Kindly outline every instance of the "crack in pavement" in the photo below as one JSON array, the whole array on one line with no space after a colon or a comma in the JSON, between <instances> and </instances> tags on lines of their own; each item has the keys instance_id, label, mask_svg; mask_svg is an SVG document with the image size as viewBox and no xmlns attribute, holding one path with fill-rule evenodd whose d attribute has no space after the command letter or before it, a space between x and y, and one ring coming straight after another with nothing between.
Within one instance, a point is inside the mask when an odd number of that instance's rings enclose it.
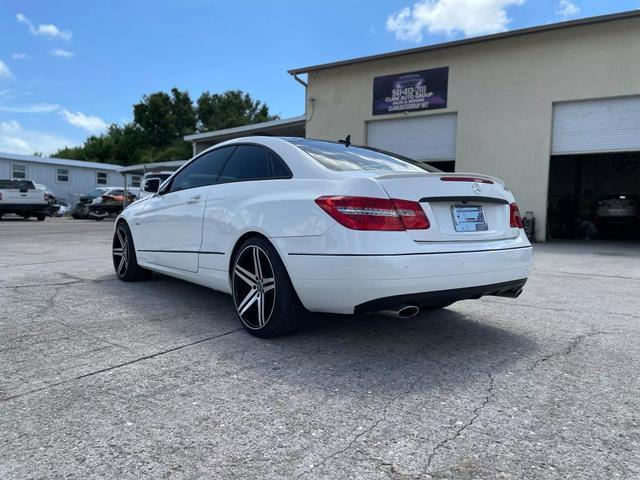
<instances>
[{"instance_id":1,"label":"crack in pavement","mask_svg":"<svg viewBox=\"0 0 640 480\"><path fill-rule=\"evenodd\" d=\"M613 275L590 273L575 272L563 271L558 271L540 270L536 269L535 272L540 273L552 275L557 275L570 276L572 275L590 277L596 277L617 279L621 279L640 280L640 277L617 275Z\"/></svg>"},{"instance_id":2,"label":"crack in pavement","mask_svg":"<svg viewBox=\"0 0 640 480\"><path fill-rule=\"evenodd\" d=\"M71 281L65 282L46 283L38 284L11 285L5 286L0 286L0 289L11 289L28 288L49 287L62 286L85 283L91 283L96 284L114 281L118 278L100 279L85 279L76 277L76 279ZM67 274L61 274L68 277L71 278L74 278Z\"/></svg>"},{"instance_id":3,"label":"crack in pavement","mask_svg":"<svg viewBox=\"0 0 640 480\"><path fill-rule=\"evenodd\" d=\"M57 263L73 262L78 261L94 260L105 259L104 255L99 257L77 258L52 261L35 262L31 263L15 264L0 264L0 267L16 267L29 266L50 264Z\"/></svg>"},{"instance_id":4,"label":"crack in pavement","mask_svg":"<svg viewBox=\"0 0 640 480\"><path fill-rule=\"evenodd\" d=\"M493 393L495 384L493 374L487 373L490 382L487 389L487 393L483 398L481 404L473 410L473 414L470 420L464 424L451 436L438 443L432 450L427 460L425 471L428 471L438 451L449 443L454 441L466 430L471 427L480 415L482 411L491 401L493 397ZM612 334L611 332L597 331L592 331L575 337L569 341L569 343L565 349L561 351L551 353L540 358L535 361L528 370L531 371L543 363L553 358L561 356L566 356L572 353L585 339L598 335L605 335Z\"/></svg>"},{"instance_id":5,"label":"crack in pavement","mask_svg":"<svg viewBox=\"0 0 640 480\"><path fill-rule=\"evenodd\" d=\"M15 395L0 399L0 402L4 402L18 398L65 384L103 373L108 372L137 363L142 361L147 360L205 342L217 339L234 333L244 329L240 327L233 330L229 331L192 342L167 349L147 355L128 361L108 367L107 367L58 382L50 384Z\"/></svg>"},{"instance_id":6,"label":"crack in pavement","mask_svg":"<svg viewBox=\"0 0 640 480\"><path fill-rule=\"evenodd\" d=\"M427 371L414 380L407 389L393 396L383 405L380 417L367 428L356 434L345 447L335 451L332 453L322 458L317 464L312 466L295 477L300 478L311 473L315 469L325 464L330 460L341 454L346 452L351 449L356 442L362 437L370 433L382 423L386 420L387 411L390 405L400 397L411 393L418 383L424 379L430 372Z\"/></svg>"},{"instance_id":7,"label":"crack in pavement","mask_svg":"<svg viewBox=\"0 0 640 480\"><path fill-rule=\"evenodd\" d=\"M471 427L478 418L483 410L492 400L495 384L493 375L488 371L487 374L489 380L489 384L486 391L486 395L482 399L481 403L473 410L471 418L459 428L455 432L452 436L449 436L435 445L426 461L425 471L428 471L437 453L449 443L454 441L466 430Z\"/></svg>"},{"instance_id":8,"label":"crack in pavement","mask_svg":"<svg viewBox=\"0 0 640 480\"><path fill-rule=\"evenodd\" d=\"M557 357L566 356L570 354L586 339L594 336L601 335L609 335L614 334L611 332L597 331L594 331L579 335L571 339L568 344L563 350L550 353L535 360L528 370L532 371L538 367L543 363L553 358Z\"/></svg>"},{"instance_id":9,"label":"crack in pavement","mask_svg":"<svg viewBox=\"0 0 640 480\"><path fill-rule=\"evenodd\" d=\"M602 312L594 310L584 310L570 309L558 307L541 306L532 304L510 301L503 301L490 299L486 297L477 300L482 302L505 305L512 305L542 310L546 310L564 313L583 313L603 315L609 316L610 315L616 315L640 320L640 316L627 313L617 312Z\"/></svg>"}]
</instances>

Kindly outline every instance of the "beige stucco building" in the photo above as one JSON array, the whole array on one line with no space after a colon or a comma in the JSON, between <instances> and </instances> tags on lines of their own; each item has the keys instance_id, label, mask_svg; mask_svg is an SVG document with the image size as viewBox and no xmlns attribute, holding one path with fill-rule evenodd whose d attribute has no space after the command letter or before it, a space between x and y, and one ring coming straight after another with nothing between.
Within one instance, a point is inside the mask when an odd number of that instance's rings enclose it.
<instances>
[{"instance_id":1,"label":"beige stucco building","mask_svg":"<svg viewBox=\"0 0 640 480\"><path fill-rule=\"evenodd\" d=\"M363 144L406 155L449 171L486 173L503 179L515 193L521 211L534 216L537 240L582 237L582 220L598 223L597 205L606 197L640 197L640 10L507 32L383 54L294 69L288 72L307 88L304 116L214 132L190 135L185 138L193 142L194 154L220 141L246 135L290 135L337 141L350 134L353 144ZM621 232L629 237L640 236L640 214L633 230L625 223Z\"/></svg>"},{"instance_id":2,"label":"beige stucco building","mask_svg":"<svg viewBox=\"0 0 640 480\"><path fill-rule=\"evenodd\" d=\"M536 218L538 239L545 240L548 203L569 194L580 195L588 188L596 194L640 188L640 172L632 167L634 160L626 155L630 177L609 172L608 164L620 156L602 155L607 153L640 151L640 12L630 12L505 33L444 44L292 70L293 75L307 74L306 136L310 138L338 140L349 133L353 142L398 151L438 165L443 161L455 162L455 170L487 173L505 180L519 200L521 211L532 211ZM374 77L422 71L447 66L449 70L446 108L376 115L372 111ZM596 173L582 166L581 192L575 192L575 179L562 190L576 155L588 161L587 154L600 154ZM551 157L558 163L558 172L553 172L551 198L549 189ZM616 177L604 185L602 175L610 174Z\"/></svg>"}]
</instances>

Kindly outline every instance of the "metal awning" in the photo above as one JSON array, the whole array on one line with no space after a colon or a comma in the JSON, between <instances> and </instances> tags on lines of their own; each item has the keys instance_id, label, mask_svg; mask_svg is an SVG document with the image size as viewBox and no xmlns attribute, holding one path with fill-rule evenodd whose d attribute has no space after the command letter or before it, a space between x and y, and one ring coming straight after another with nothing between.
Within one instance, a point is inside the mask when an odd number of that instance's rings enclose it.
<instances>
[{"instance_id":1,"label":"metal awning","mask_svg":"<svg viewBox=\"0 0 640 480\"><path fill-rule=\"evenodd\" d=\"M172 171L176 170L188 160L174 160L176 161L157 162L142 164L128 166L119 168L117 171L124 176L131 175L143 175L149 172L157 172L165 170L168 171Z\"/></svg>"}]
</instances>

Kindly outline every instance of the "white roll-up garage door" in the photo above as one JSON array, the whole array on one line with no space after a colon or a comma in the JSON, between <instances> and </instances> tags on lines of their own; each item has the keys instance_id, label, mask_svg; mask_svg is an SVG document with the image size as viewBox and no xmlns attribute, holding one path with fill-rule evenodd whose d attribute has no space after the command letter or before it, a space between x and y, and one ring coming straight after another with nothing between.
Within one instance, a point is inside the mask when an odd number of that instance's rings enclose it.
<instances>
[{"instance_id":1,"label":"white roll-up garage door","mask_svg":"<svg viewBox=\"0 0 640 480\"><path fill-rule=\"evenodd\" d=\"M558 103L554 105L553 117L552 155L558 155L609 152L634 151L640 150L640 96L591 100Z\"/></svg>"},{"instance_id":2,"label":"white roll-up garage door","mask_svg":"<svg viewBox=\"0 0 640 480\"><path fill-rule=\"evenodd\" d=\"M457 118L456 114L439 114L389 120L370 121L367 125L367 145L396 153L418 160L428 161L441 160L455 160L456 146L456 132Z\"/></svg>"}]
</instances>

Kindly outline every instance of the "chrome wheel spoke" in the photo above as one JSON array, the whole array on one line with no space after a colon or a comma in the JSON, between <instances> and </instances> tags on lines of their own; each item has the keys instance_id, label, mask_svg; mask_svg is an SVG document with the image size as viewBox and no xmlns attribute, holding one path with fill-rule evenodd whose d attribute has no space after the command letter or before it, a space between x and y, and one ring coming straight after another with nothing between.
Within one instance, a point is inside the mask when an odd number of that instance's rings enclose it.
<instances>
[{"instance_id":1,"label":"chrome wheel spoke","mask_svg":"<svg viewBox=\"0 0 640 480\"><path fill-rule=\"evenodd\" d=\"M235 270L235 275L249 285L249 286L254 287L256 284L256 279L255 275L250 272L239 265L236 265Z\"/></svg>"},{"instance_id":2,"label":"chrome wheel spoke","mask_svg":"<svg viewBox=\"0 0 640 480\"><path fill-rule=\"evenodd\" d=\"M259 250L257 247L253 247L253 251L254 271L257 279L260 280L263 278L261 265L260 263L259 254Z\"/></svg>"},{"instance_id":3,"label":"chrome wheel spoke","mask_svg":"<svg viewBox=\"0 0 640 480\"><path fill-rule=\"evenodd\" d=\"M126 235L123 233L121 228L117 228L119 229L116 231L120 244L123 249L126 247Z\"/></svg>"},{"instance_id":4,"label":"chrome wheel spoke","mask_svg":"<svg viewBox=\"0 0 640 480\"><path fill-rule=\"evenodd\" d=\"M263 279L263 292L265 293L267 292L275 289L275 279L273 278L267 278Z\"/></svg>"},{"instance_id":5,"label":"chrome wheel spoke","mask_svg":"<svg viewBox=\"0 0 640 480\"><path fill-rule=\"evenodd\" d=\"M265 318L265 298L264 294L259 294L258 297L257 308L258 326L262 326L266 323Z\"/></svg>"},{"instance_id":6,"label":"chrome wheel spoke","mask_svg":"<svg viewBox=\"0 0 640 480\"><path fill-rule=\"evenodd\" d=\"M124 252L124 249L122 248L113 248L113 255L118 256L123 256Z\"/></svg>"},{"instance_id":7,"label":"chrome wheel spoke","mask_svg":"<svg viewBox=\"0 0 640 480\"><path fill-rule=\"evenodd\" d=\"M122 271L124 266L125 268L127 263L126 261L126 257L127 256L123 255L120 260L120 262L117 269L117 273L120 275L124 274L123 273Z\"/></svg>"},{"instance_id":8,"label":"chrome wheel spoke","mask_svg":"<svg viewBox=\"0 0 640 480\"><path fill-rule=\"evenodd\" d=\"M238 307L239 314L242 315L254 304L260 295L256 291L252 289L243 300Z\"/></svg>"}]
</instances>

